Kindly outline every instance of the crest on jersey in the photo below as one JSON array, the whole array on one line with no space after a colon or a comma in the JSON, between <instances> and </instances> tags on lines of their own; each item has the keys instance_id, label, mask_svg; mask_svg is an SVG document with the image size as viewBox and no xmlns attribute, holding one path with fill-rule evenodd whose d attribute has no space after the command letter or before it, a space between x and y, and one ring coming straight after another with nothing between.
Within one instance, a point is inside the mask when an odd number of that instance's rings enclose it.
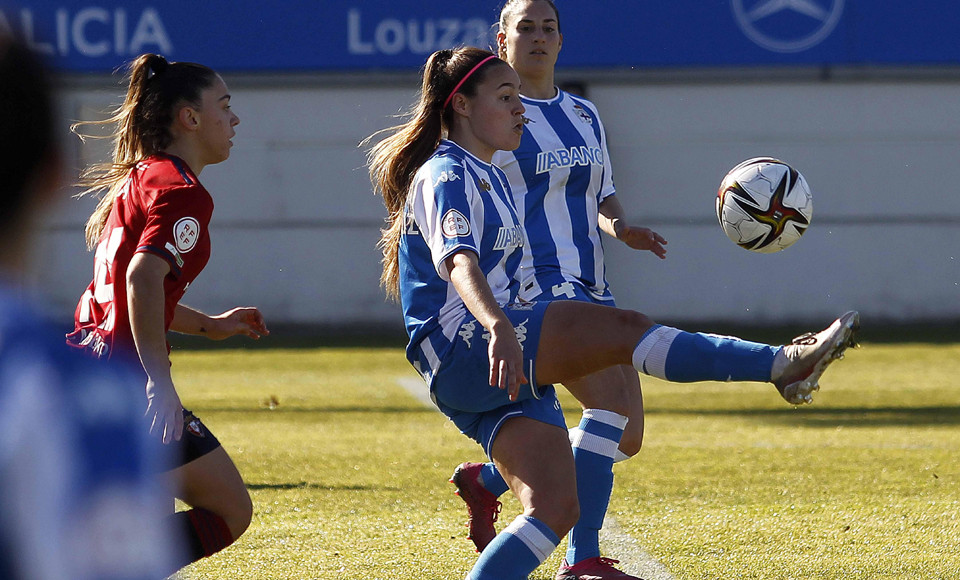
<instances>
[{"instance_id":1,"label":"crest on jersey","mask_svg":"<svg viewBox=\"0 0 960 580\"><path fill-rule=\"evenodd\" d=\"M593 124L593 118L581 105L577 104L578 105L574 105L573 109L575 113L583 123L588 124Z\"/></svg>"},{"instance_id":2,"label":"crest on jersey","mask_svg":"<svg viewBox=\"0 0 960 580\"><path fill-rule=\"evenodd\" d=\"M199 237L200 231L200 227L198 221L192 217L184 217L177 221L174 226L174 237L177 249L180 253L186 253L190 251L195 247Z\"/></svg>"},{"instance_id":3,"label":"crest on jersey","mask_svg":"<svg viewBox=\"0 0 960 580\"><path fill-rule=\"evenodd\" d=\"M484 192L489 192L492 188L489 182L485 178L481 178L477 181L477 185L480 190Z\"/></svg>"},{"instance_id":4,"label":"crest on jersey","mask_svg":"<svg viewBox=\"0 0 960 580\"><path fill-rule=\"evenodd\" d=\"M441 222L441 230L444 236L450 238L460 237L469 235L471 231L470 223L462 213L455 209L450 209L444 215Z\"/></svg>"}]
</instances>

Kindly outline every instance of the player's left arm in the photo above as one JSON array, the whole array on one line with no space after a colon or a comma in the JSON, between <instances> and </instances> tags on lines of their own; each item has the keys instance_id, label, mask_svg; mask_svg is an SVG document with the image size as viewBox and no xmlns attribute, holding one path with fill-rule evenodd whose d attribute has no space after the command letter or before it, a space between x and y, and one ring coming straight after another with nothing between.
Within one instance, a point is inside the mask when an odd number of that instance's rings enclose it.
<instances>
[{"instance_id":1,"label":"player's left arm","mask_svg":"<svg viewBox=\"0 0 960 580\"><path fill-rule=\"evenodd\" d=\"M244 335L256 339L270 334L266 326L262 313L256 307L238 307L217 315L212 316L179 303L176 308L170 330L181 333L202 336L215 340L221 340L238 335Z\"/></svg>"},{"instance_id":2,"label":"player's left arm","mask_svg":"<svg viewBox=\"0 0 960 580\"><path fill-rule=\"evenodd\" d=\"M608 195L598 206L599 215L598 220L601 230L624 243L631 248L639 250L649 250L662 259L666 258L666 250L663 246L668 243L661 235L648 228L630 225L625 218L625 213L616 195Z\"/></svg>"}]
</instances>

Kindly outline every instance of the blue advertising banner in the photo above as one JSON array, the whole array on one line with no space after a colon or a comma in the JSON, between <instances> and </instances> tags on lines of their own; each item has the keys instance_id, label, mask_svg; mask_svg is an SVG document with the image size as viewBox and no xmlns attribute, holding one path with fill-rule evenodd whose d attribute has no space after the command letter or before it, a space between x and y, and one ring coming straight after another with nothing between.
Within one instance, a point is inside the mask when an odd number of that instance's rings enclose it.
<instances>
[{"instance_id":1,"label":"blue advertising banner","mask_svg":"<svg viewBox=\"0 0 960 580\"><path fill-rule=\"evenodd\" d=\"M23 0L12 6L0 2L0 27L19 32L60 69L79 72L108 72L142 52L158 52L173 60L195 60L225 71L317 71L410 70L419 68L432 51L462 44L489 46L500 0L448 0L440 4L415 0L305 0L271 3L249 0L71 0ZM960 3L929 0L890 3L874 0L591 0L584 2L557 1L565 40L559 64L565 67L621 68L765 66L954 65L960 63Z\"/></svg>"}]
</instances>

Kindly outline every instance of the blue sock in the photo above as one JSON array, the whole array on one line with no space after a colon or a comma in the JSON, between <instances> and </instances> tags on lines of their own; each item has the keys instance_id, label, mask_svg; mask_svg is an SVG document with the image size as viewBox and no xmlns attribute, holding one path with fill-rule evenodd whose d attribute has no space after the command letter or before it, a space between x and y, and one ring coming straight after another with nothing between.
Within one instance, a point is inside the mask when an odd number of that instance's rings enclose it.
<instances>
[{"instance_id":1,"label":"blue sock","mask_svg":"<svg viewBox=\"0 0 960 580\"><path fill-rule=\"evenodd\" d=\"M634 351L633 358L634 367L643 373L673 382L726 381L747 381L770 382L774 356L781 348L763 344L746 341L737 338L700 333L690 333L666 326L654 326L644 334Z\"/></svg>"},{"instance_id":2,"label":"blue sock","mask_svg":"<svg viewBox=\"0 0 960 580\"><path fill-rule=\"evenodd\" d=\"M496 468L494 463L488 461L481 469L481 482L484 488L494 495L498 497L507 491L509 488L505 481Z\"/></svg>"},{"instance_id":3,"label":"blue sock","mask_svg":"<svg viewBox=\"0 0 960 580\"><path fill-rule=\"evenodd\" d=\"M571 565L586 559L600 556L599 535L608 506L613 486L613 476L612 467L622 434L628 418L610 411L595 409L585 409L578 429L572 438L573 454L575 459L580 517L568 536L567 563Z\"/></svg>"},{"instance_id":4,"label":"blue sock","mask_svg":"<svg viewBox=\"0 0 960 580\"><path fill-rule=\"evenodd\" d=\"M489 543L468 575L468 580L527 580L528 576L554 551L560 540L546 524L532 517L520 515Z\"/></svg>"}]
</instances>

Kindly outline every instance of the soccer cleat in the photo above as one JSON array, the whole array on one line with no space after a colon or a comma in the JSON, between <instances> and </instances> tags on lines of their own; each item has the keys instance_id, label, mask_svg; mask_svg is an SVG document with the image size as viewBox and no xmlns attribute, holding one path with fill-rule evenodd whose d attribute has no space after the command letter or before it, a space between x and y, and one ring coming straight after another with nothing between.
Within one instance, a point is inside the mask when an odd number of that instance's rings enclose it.
<instances>
[{"instance_id":1,"label":"soccer cleat","mask_svg":"<svg viewBox=\"0 0 960 580\"><path fill-rule=\"evenodd\" d=\"M587 559L570 566L565 558L556 574L555 580L643 580L638 577L630 575L616 569L613 565L620 561L602 557L595 557Z\"/></svg>"},{"instance_id":2,"label":"soccer cleat","mask_svg":"<svg viewBox=\"0 0 960 580\"><path fill-rule=\"evenodd\" d=\"M836 320L826 329L818 333L808 333L796 338L782 349L775 359L773 377L773 383L786 401L796 405L812 402L812 393L819 390L819 379L829 364L835 360L842 358L846 349L855 345L854 336L859 327L859 313L851 310Z\"/></svg>"},{"instance_id":3,"label":"soccer cleat","mask_svg":"<svg viewBox=\"0 0 960 580\"><path fill-rule=\"evenodd\" d=\"M482 551L497 535L494 525L498 518L502 504L496 497L479 483L479 476L483 463L464 462L457 467L449 481L457 487L456 493L467 505L469 517L468 521L469 537L475 545L478 552Z\"/></svg>"}]
</instances>

